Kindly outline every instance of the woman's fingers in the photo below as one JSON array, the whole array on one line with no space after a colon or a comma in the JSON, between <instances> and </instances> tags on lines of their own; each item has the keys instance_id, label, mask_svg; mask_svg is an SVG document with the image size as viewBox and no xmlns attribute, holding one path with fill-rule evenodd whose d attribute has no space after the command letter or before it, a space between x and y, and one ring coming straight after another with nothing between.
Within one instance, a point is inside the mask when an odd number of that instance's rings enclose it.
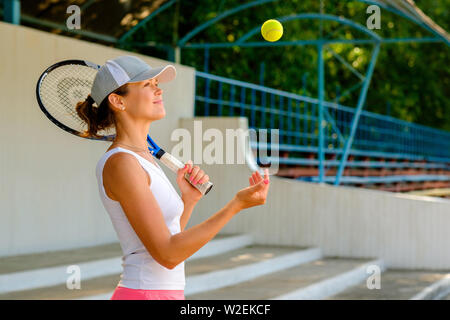
<instances>
[{"instance_id":1,"label":"woman's fingers","mask_svg":"<svg viewBox=\"0 0 450 320\"><path fill-rule=\"evenodd\" d=\"M191 182L193 181L197 174L200 170L199 166L193 166L189 172L190 175L189 178Z\"/></svg>"},{"instance_id":2,"label":"woman's fingers","mask_svg":"<svg viewBox=\"0 0 450 320\"><path fill-rule=\"evenodd\" d=\"M258 171L255 171L254 176L255 174L255 178L254 178L256 183L259 183L262 179L263 181L263 179Z\"/></svg>"},{"instance_id":3,"label":"woman's fingers","mask_svg":"<svg viewBox=\"0 0 450 320\"><path fill-rule=\"evenodd\" d=\"M269 171L266 167L264 170L264 180L267 185L270 181L269 176Z\"/></svg>"},{"instance_id":4,"label":"woman's fingers","mask_svg":"<svg viewBox=\"0 0 450 320\"><path fill-rule=\"evenodd\" d=\"M269 183L269 176L268 169L264 169L264 177L262 177L260 173L257 171L253 172L249 178L249 182L250 186L252 186L264 181L265 185Z\"/></svg>"},{"instance_id":5,"label":"woman's fingers","mask_svg":"<svg viewBox=\"0 0 450 320\"><path fill-rule=\"evenodd\" d=\"M209 181L209 176L207 174L203 174L205 175L197 182L201 184L208 182L206 181Z\"/></svg>"},{"instance_id":6,"label":"woman's fingers","mask_svg":"<svg viewBox=\"0 0 450 320\"><path fill-rule=\"evenodd\" d=\"M193 164L191 160L188 160L186 163L187 169L188 174L192 169L192 166Z\"/></svg>"},{"instance_id":7,"label":"woman's fingers","mask_svg":"<svg viewBox=\"0 0 450 320\"><path fill-rule=\"evenodd\" d=\"M205 174L206 173L197 166L194 166L190 175L190 180L194 185L200 182L200 181L204 181L201 183L203 183L209 180L209 177Z\"/></svg>"},{"instance_id":8,"label":"woman's fingers","mask_svg":"<svg viewBox=\"0 0 450 320\"><path fill-rule=\"evenodd\" d=\"M264 179L258 171L255 171L254 174L253 173L255 183L257 183L261 181L262 179L267 185L269 182L269 173L267 168L265 169L264 170Z\"/></svg>"},{"instance_id":9,"label":"woman's fingers","mask_svg":"<svg viewBox=\"0 0 450 320\"><path fill-rule=\"evenodd\" d=\"M190 164L189 163L185 163L184 167L179 169L178 172L180 175L180 177L184 176L185 173L189 172L190 168Z\"/></svg>"},{"instance_id":10,"label":"woman's fingers","mask_svg":"<svg viewBox=\"0 0 450 320\"><path fill-rule=\"evenodd\" d=\"M192 161L188 160L185 165L184 171L185 170L189 175L189 179L192 184L201 184L205 183L209 180L209 176L202 170L201 170L199 166L194 166Z\"/></svg>"}]
</instances>

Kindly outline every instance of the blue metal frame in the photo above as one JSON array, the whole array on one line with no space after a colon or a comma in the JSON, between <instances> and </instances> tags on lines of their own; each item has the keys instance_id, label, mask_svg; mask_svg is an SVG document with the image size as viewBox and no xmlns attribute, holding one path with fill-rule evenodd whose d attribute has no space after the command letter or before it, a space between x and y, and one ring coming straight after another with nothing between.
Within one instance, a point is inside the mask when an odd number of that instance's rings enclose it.
<instances>
[{"instance_id":1,"label":"blue metal frame","mask_svg":"<svg viewBox=\"0 0 450 320\"><path fill-rule=\"evenodd\" d=\"M364 3L370 4L374 4L386 10L398 15L411 21L423 28L426 29L433 34L439 39L439 42L443 41L445 43L449 46L450 46L450 41L425 24L420 21L413 18L394 8L388 6L381 2L372 0L355 0ZM395 40L397 39L393 39L391 40Z\"/></svg>"},{"instance_id":2,"label":"blue metal frame","mask_svg":"<svg viewBox=\"0 0 450 320\"><path fill-rule=\"evenodd\" d=\"M87 9L89 7L94 3L95 3L96 0L90 0L86 2L80 7L81 12L82 11L83 11Z\"/></svg>"},{"instance_id":3,"label":"blue metal frame","mask_svg":"<svg viewBox=\"0 0 450 320\"><path fill-rule=\"evenodd\" d=\"M318 95L319 99L318 116L318 122L317 124L318 128L319 144L318 142L319 147L319 151L318 155L319 159L319 182L324 182L325 169L324 168L324 138L323 129L324 131L323 107L325 91L324 86L325 86L324 79L325 73L324 66L324 62L323 53L324 55L323 45L318 45L318 66L319 82L318 91L319 89Z\"/></svg>"},{"instance_id":4,"label":"blue metal frame","mask_svg":"<svg viewBox=\"0 0 450 320\"><path fill-rule=\"evenodd\" d=\"M163 5L153 12L148 16L142 20L135 26L128 31L118 39L118 42L121 43L125 42L127 38L128 38L137 31L144 26L152 19L157 15L170 7L179 0L172 0L168 2L163 4Z\"/></svg>"},{"instance_id":5,"label":"blue metal frame","mask_svg":"<svg viewBox=\"0 0 450 320\"><path fill-rule=\"evenodd\" d=\"M205 29L210 26L226 17L252 7L265 4L271 2L280 1L278 0L259 0L251 2L236 7L232 9L227 10L219 15L198 26L188 33L181 39L178 42L178 46L182 47L192 38L197 34Z\"/></svg>"},{"instance_id":6,"label":"blue metal frame","mask_svg":"<svg viewBox=\"0 0 450 320\"><path fill-rule=\"evenodd\" d=\"M305 19L317 19L322 21L334 21L340 24L337 30L347 25L369 37L358 39L331 39L336 31L324 36L321 30L319 39L269 42L263 41L247 41L261 31L259 25L252 29L235 42L215 43L189 43L197 34L221 20L238 12L262 5L280 1L278 0L255 0L227 10L196 27L177 42L178 49L204 49L204 74L197 72L197 76L206 78L204 97L198 96L198 100L205 102L204 116L211 113L209 103L217 104L219 116L223 113L227 105L223 98L223 78L218 83L218 99L210 99L210 81L217 80L207 74L208 70L210 49L217 48L230 48L235 46L248 47L262 47L296 45L315 45L318 50L318 99L282 94L278 95L279 103L278 109L274 109L274 93L270 98L270 108L266 109L266 94L272 91L264 87L241 86L241 102L234 102L237 83L232 84L230 94L232 115L236 104L240 109L240 114L244 115L248 111L251 127L255 126L256 114L260 111L265 124L266 111L278 115L279 125L283 128L285 114L293 114L291 102L296 101L295 112L299 113L295 120L295 128L300 128L300 122L302 118L304 132L300 135L293 133L291 120L287 121L287 130L281 130L281 134L286 136L289 143L294 135L296 143L301 138L305 140L312 139L316 122L318 133L317 142L319 173L318 182L330 181L325 175L325 168L330 162L325 160L326 143L336 141L343 145L338 171L334 181L334 185L339 185L349 154L353 152L352 147L354 141L360 142L365 141L369 146L375 137L371 132L373 124L363 122L377 121L375 116L369 117L362 110L381 44L408 42L443 42L450 46L449 40L424 23L398 10L378 1L354 0L362 3L373 4L409 20L430 32L435 37L383 39L374 32L355 22L345 18L327 14L319 13L304 13L275 18L281 22ZM118 39L108 36L80 30L69 31L65 26L23 15L20 17L20 0L4 0L5 4L4 17L18 23L21 18L26 21L79 34L88 37L114 43L119 46L125 45L159 47L168 51L169 59L174 60L174 49L172 45L151 42L143 43L135 43L127 41L134 33L147 24L156 16L181 0L169 0ZM350 88L337 95L334 103L326 101L325 89L324 50L328 50L334 57L361 80ZM374 47L371 59L366 75L361 74L328 46L334 43L361 45L371 43ZM351 93L361 87L356 108L351 111L344 109L349 107L339 105L339 100ZM410 124L405 125L396 122L399 137L421 130ZM420 149L413 143L405 146L407 154L411 155ZM256 104L256 93L261 90L262 107ZM427 149L431 158L439 153L436 147ZM252 103L246 104L246 88L250 89ZM346 119L338 118L353 115L350 128L348 128ZM83 10L92 4L95 0L89 0L83 6ZM388 131L385 123L376 130ZM398 141L392 141L392 148L398 148ZM274 125L274 117L270 117L270 124ZM330 132L334 132L338 137L330 137ZM338 117L334 119L329 112L333 112ZM224 4L223 0L219 4L220 11ZM309 126L311 132L307 133L304 129ZM287 96L287 112L284 103ZM345 134L344 129L349 129L348 135ZM261 80L264 74L262 69L260 76ZM302 82L305 88L305 74ZM362 115L363 123L359 124Z\"/></svg>"},{"instance_id":7,"label":"blue metal frame","mask_svg":"<svg viewBox=\"0 0 450 320\"><path fill-rule=\"evenodd\" d=\"M348 155L362 157L441 162L443 168L450 169L450 133L401 120L388 116L377 114L362 110L362 105L355 109L335 102L323 101L324 120L326 112L335 114L335 126L346 132L354 131L353 140L341 144L338 137L331 137L337 130L329 130L323 131L323 137L333 144L333 148L326 146L320 148L317 142L319 138L313 132L319 119L318 111L319 99L295 94L241 81L226 78L202 72L196 70L196 110L199 115L204 115L201 110L201 105L208 105L208 116L234 116L238 114L242 116L248 115L253 128L276 128L275 118L283 125L279 127L281 134L281 144L278 149L293 152L334 154L346 159ZM371 161L367 163L387 168L398 167L418 167L431 168L437 164L404 164L398 165L387 162L383 165L377 161ZM279 163L304 164L313 164L312 160L297 158L280 159ZM337 166L342 164L342 160L323 160L323 166ZM269 105L265 106L265 102L255 103L254 96L268 96ZM283 101L291 101L300 107L295 109L283 108ZM289 144L289 137L295 137L303 140L303 145L295 145ZM362 89L359 100L362 101L369 84L369 77L365 85L366 89ZM345 162L344 166L355 166L359 161L352 160ZM288 121L293 119L298 125L289 129ZM371 62L372 70L378 53L374 51ZM235 93L240 89L241 95L240 101L235 101ZM215 84L204 91L200 91L206 83ZM280 107L275 109L277 99ZM258 119L250 113L259 114ZM246 93L251 94L249 102ZM319 159L315 161L315 165L319 165ZM258 148L265 148L261 143ZM329 178L323 177L327 183ZM360 149L361 145L368 147ZM209 90L214 87L217 91ZM211 105L218 106L211 109Z\"/></svg>"},{"instance_id":8,"label":"blue metal frame","mask_svg":"<svg viewBox=\"0 0 450 320\"><path fill-rule=\"evenodd\" d=\"M3 0L4 8L4 20L7 22L14 24L20 24L20 0Z\"/></svg>"},{"instance_id":9,"label":"blue metal frame","mask_svg":"<svg viewBox=\"0 0 450 320\"><path fill-rule=\"evenodd\" d=\"M415 42L444 42L450 46L449 40L422 22L394 8L388 6L381 2L372 0L353 0L355 1L370 4L375 4L386 10L409 20L432 33L435 37L414 38L384 39L382 43ZM226 17L247 9L273 2L276 2L280 0L256 0L227 10L215 17L196 27L178 42L179 47L189 47L194 48L197 46L187 43L190 39L203 30ZM142 20L118 39L110 36L88 32L90 38L108 38L108 42L113 42L119 45L123 44L129 37L151 21L155 16L169 8L179 0L170 0ZM48 25L50 22L55 28L66 31L65 26L55 23L47 21L43 21L37 18L29 17L29 22L39 25ZM149 42L141 45L167 47L171 44L157 44L153 42ZM16 6L21 0L4 0L6 9L10 2ZM82 5L83 10L93 4L96 0L91 0ZM23 17L21 16L17 17L18 10L14 10L16 16L15 21L20 21ZM286 43L289 44L319 44L312 42L297 43ZM360 41L359 44L370 43L366 41ZM8 9L5 15L10 14ZM133 45L138 45L135 43L129 43Z\"/></svg>"},{"instance_id":10,"label":"blue metal frame","mask_svg":"<svg viewBox=\"0 0 450 320\"><path fill-rule=\"evenodd\" d=\"M323 183L325 178L324 139L324 126L327 122L323 120L326 113L327 119L333 118L326 112L324 112L324 78L323 51L325 46L331 43L374 44L374 49L366 76L362 75L342 58L330 48L326 49L332 51L333 56L359 78L360 82L340 95L336 102L341 98L347 95L354 90L362 86L353 118L349 135L345 141L342 155L339 166L338 172L335 178L334 184L339 185L344 169L346 165L351 146L354 140L362 110L379 51L381 43L416 42L438 42L443 40L440 38L415 38L383 39L375 33L360 25L350 20L340 17L323 14L312 13L292 15L275 18L279 21L282 22L299 19L314 19L334 21L338 22L342 25L348 25L365 34L370 36L371 39L354 39L350 40L330 39L307 40L287 41L279 41L274 43L260 42L246 42L253 36L260 32L260 26L255 27L239 39L233 43L222 43L188 44L187 42L200 32L212 24L223 18L240 10L271 1L256 1L227 11L196 28L185 36L179 43L180 47L196 49L197 48L221 48L232 47L236 45L243 47L300 45L316 45L318 49L318 72L319 76L318 93L319 100L318 107L318 158L319 174L318 181ZM255 107L253 101L253 95L254 91L252 89L252 98L250 124L253 126L254 114ZM341 141L342 135L333 120L331 122L332 128L337 132ZM391 9L390 11L394 12L404 17L410 18L397 10ZM241 108L241 116L243 113L244 108ZM280 110L283 108L280 103Z\"/></svg>"},{"instance_id":11,"label":"blue metal frame","mask_svg":"<svg viewBox=\"0 0 450 320\"><path fill-rule=\"evenodd\" d=\"M348 138L345 143L344 150L338 172L336 176L335 185L339 185L340 180L347 161L348 153L351 145L353 141L356 130L361 113L361 111L364 105L367 92L373 72L376 62L377 58L380 48L380 44L377 44L372 55L370 63L368 69L367 74L363 82L363 86L359 96L355 114L353 118L351 128L351 132Z\"/></svg>"},{"instance_id":12,"label":"blue metal frame","mask_svg":"<svg viewBox=\"0 0 450 320\"><path fill-rule=\"evenodd\" d=\"M380 41L382 39L376 33L353 21L345 18L333 15L316 13L306 13L302 14L291 15L275 18L282 23L294 20L315 19L337 22L344 25L350 26L355 29L367 35L376 40ZM240 45L247 41L250 38L260 32L261 28L260 26L254 28L237 40L234 44ZM329 42L326 40L322 41L317 40L323 42Z\"/></svg>"}]
</instances>

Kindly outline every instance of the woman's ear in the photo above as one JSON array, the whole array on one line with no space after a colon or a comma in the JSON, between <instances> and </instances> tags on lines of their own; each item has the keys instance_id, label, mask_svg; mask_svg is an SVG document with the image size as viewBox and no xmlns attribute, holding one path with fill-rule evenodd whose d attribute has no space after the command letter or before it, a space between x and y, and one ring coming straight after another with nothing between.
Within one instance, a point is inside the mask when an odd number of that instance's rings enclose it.
<instances>
[{"instance_id":1,"label":"woman's ear","mask_svg":"<svg viewBox=\"0 0 450 320\"><path fill-rule=\"evenodd\" d=\"M121 110L125 110L125 106L123 101L123 97L117 94L113 93L111 93L108 97L108 99L112 108L118 111Z\"/></svg>"}]
</instances>

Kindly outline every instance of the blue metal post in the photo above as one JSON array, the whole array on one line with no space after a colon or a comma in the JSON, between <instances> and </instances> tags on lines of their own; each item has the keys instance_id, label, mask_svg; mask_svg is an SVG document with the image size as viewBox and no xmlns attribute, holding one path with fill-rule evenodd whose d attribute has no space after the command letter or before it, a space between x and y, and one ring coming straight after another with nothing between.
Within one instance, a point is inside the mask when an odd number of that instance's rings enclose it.
<instances>
[{"instance_id":1,"label":"blue metal post","mask_svg":"<svg viewBox=\"0 0 450 320\"><path fill-rule=\"evenodd\" d=\"M256 110L255 106L256 94L255 89L252 89L251 94L251 112L250 123L251 128L254 128L256 123Z\"/></svg>"},{"instance_id":2,"label":"blue metal post","mask_svg":"<svg viewBox=\"0 0 450 320\"><path fill-rule=\"evenodd\" d=\"M264 85L265 69L265 62L261 62L260 65L260 72L259 83L262 87ZM263 91L261 91L261 105L264 109L265 108L266 100L266 93ZM265 128L266 127L265 122L265 112L264 110L261 114L261 123L260 127L263 128Z\"/></svg>"},{"instance_id":3,"label":"blue metal post","mask_svg":"<svg viewBox=\"0 0 450 320\"><path fill-rule=\"evenodd\" d=\"M204 72L207 73L208 73L209 69L209 49L207 46L204 51Z\"/></svg>"},{"instance_id":4,"label":"blue metal post","mask_svg":"<svg viewBox=\"0 0 450 320\"><path fill-rule=\"evenodd\" d=\"M308 74L307 72L303 74L302 79L302 95L306 95L306 91L307 81Z\"/></svg>"},{"instance_id":5,"label":"blue metal post","mask_svg":"<svg viewBox=\"0 0 450 320\"><path fill-rule=\"evenodd\" d=\"M233 85L231 85L230 94L230 107L231 105L230 112L230 116L233 116L234 114L234 109L235 93L235 86Z\"/></svg>"},{"instance_id":6,"label":"blue metal post","mask_svg":"<svg viewBox=\"0 0 450 320\"><path fill-rule=\"evenodd\" d=\"M336 177L334 185L339 185L342 174L346 164L347 159L355 134L358 124L362 109L364 105L367 92L373 72L376 62L380 47L380 43L377 43L375 46L365 79L359 96L357 105L355 113L353 117L350 134L346 141Z\"/></svg>"},{"instance_id":7,"label":"blue metal post","mask_svg":"<svg viewBox=\"0 0 450 320\"><path fill-rule=\"evenodd\" d=\"M167 57L168 61L175 62L175 48L173 47L169 47L165 50L167 50Z\"/></svg>"},{"instance_id":8,"label":"blue metal post","mask_svg":"<svg viewBox=\"0 0 450 320\"><path fill-rule=\"evenodd\" d=\"M308 106L308 102L304 101L303 104L303 121L303 145L306 146L308 145L308 141L307 137L308 133L308 125L309 121L308 121L310 117L308 113L309 113Z\"/></svg>"},{"instance_id":9,"label":"blue metal post","mask_svg":"<svg viewBox=\"0 0 450 320\"><path fill-rule=\"evenodd\" d=\"M240 116L243 117L245 116L245 106L246 100L245 91L245 87L241 87L241 95L240 112Z\"/></svg>"},{"instance_id":10,"label":"blue metal post","mask_svg":"<svg viewBox=\"0 0 450 320\"><path fill-rule=\"evenodd\" d=\"M275 102L275 98L274 94L271 94L270 107L271 110L270 115L270 128L273 129L275 125L274 122L275 116L273 112L272 112Z\"/></svg>"},{"instance_id":11,"label":"blue metal post","mask_svg":"<svg viewBox=\"0 0 450 320\"><path fill-rule=\"evenodd\" d=\"M262 87L264 84L265 68L265 62L261 62L260 65L260 73L259 82Z\"/></svg>"},{"instance_id":12,"label":"blue metal post","mask_svg":"<svg viewBox=\"0 0 450 320\"><path fill-rule=\"evenodd\" d=\"M261 114L261 123L260 127L262 128L266 128L266 111L267 113L266 106L266 92L263 92L262 90L262 98L261 105L264 111Z\"/></svg>"},{"instance_id":13,"label":"blue metal post","mask_svg":"<svg viewBox=\"0 0 450 320\"><path fill-rule=\"evenodd\" d=\"M318 139L319 137L318 146L319 170L319 181L320 183L324 181L324 147L323 122L323 117L324 87L324 67L323 50L323 46L321 43L318 47L318 73L319 77L318 82L318 93L319 97L318 116Z\"/></svg>"},{"instance_id":14,"label":"blue metal post","mask_svg":"<svg viewBox=\"0 0 450 320\"><path fill-rule=\"evenodd\" d=\"M207 116L209 115L209 95L210 79L208 78L206 79L205 92L205 110L204 115ZM209 69L209 49L207 46L204 51L204 72L207 73L208 73Z\"/></svg>"},{"instance_id":15,"label":"blue metal post","mask_svg":"<svg viewBox=\"0 0 450 320\"><path fill-rule=\"evenodd\" d=\"M288 114L289 114L287 118L287 132L288 130L287 143L290 144L291 144L291 140L292 126L292 115L291 117L292 110L291 103L291 98L288 98L287 105L288 103Z\"/></svg>"},{"instance_id":16,"label":"blue metal post","mask_svg":"<svg viewBox=\"0 0 450 320\"><path fill-rule=\"evenodd\" d=\"M279 124L279 143L282 144L283 144L283 140L284 134L283 136L284 130L284 123L283 114L282 114L284 110L284 98L283 96L279 96L279 111L278 116L279 116L278 120Z\"/></svg>"},{"instance_id":17,"label":"blue metal post","mask_svg":"<svg viewBox=\"0 0 450 320\"><path fill-rule=\"evenodd\" d=\"M18 25L20 24L20 0L4 0L4 21L10 23Z\"/></svg>"},{"instance_id":18,"label":"blue metal post","mask_svg":"<svg viewBox=\"0 0 450 320\"><path fill-rule=\"evenodd\" d=\"M222 82L219 82L218 85L219 86L218 91L218 116L222 116L222 108L223 104L222 95Z\"/></svg>"},{"instance_id":19,"label":"blue metal post","mask_svg":"<svg viewBox=\"0 0 450 320\"><path fill-rule=\"evenodd\" d=\"M295 122L295 130L296 134L295 141L296 145L299 145L300 143L300 115L301 113L299 100L296 100L296 106L295 111L296 109Z\"/></svg>"},{"instance_id":20,"label":"blue metal post","mask_svg":"<svg viewBox=\"0 0 450 320\"><path fill-rule=\"evenodd\" d=\"M307 135L308 133L308 102L304 101L303 104L303 145L308 145ZM302 79L302 95L306 96L306 92L307 82L308 73L307 72L303 74Z\"/></svg>"}]
</instances>

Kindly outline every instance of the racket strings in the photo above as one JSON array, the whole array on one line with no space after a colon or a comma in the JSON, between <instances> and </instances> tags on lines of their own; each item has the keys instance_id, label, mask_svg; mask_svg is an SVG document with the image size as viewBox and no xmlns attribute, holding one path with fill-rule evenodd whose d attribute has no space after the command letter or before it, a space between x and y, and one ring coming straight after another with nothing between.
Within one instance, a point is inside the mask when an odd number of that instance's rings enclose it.
<instances>
[{"instance_id":1,"label":"racket strings","mask_svg":"<svg viewBox=\"0 0 450 320\"><path fill-rule=\"evenodd\" d=\"M73 64L60 66L50 71L42 80L40 88L40 96L48 112L58 121L70 128L80 133L85 132L88 128L87 123L80 118L76 111L76 106L78 102L84 102L91 92L91 89L97 70L88 66ZM115 128L101 129L97 134L100 136L105 136L115 134Z\"/></svg>"},{"instance_id":2,"label":"racket strings","mask_svg":"<svg viewBox=\"0 0 450 320\"><path fill-rule=\"evenodd\" d=\"M58 98L61 104L66 110L69 113L76 118L80 119L79 118L74 108L71 107L74 100L83 101L88 97L83 95L86 93L81 90L80 91L80 87L89 87L93 84L86 80L82 80L72 77L70 78L65 78L58 82L57 86L57 90Z\"/></svg>"}]
</instances>

